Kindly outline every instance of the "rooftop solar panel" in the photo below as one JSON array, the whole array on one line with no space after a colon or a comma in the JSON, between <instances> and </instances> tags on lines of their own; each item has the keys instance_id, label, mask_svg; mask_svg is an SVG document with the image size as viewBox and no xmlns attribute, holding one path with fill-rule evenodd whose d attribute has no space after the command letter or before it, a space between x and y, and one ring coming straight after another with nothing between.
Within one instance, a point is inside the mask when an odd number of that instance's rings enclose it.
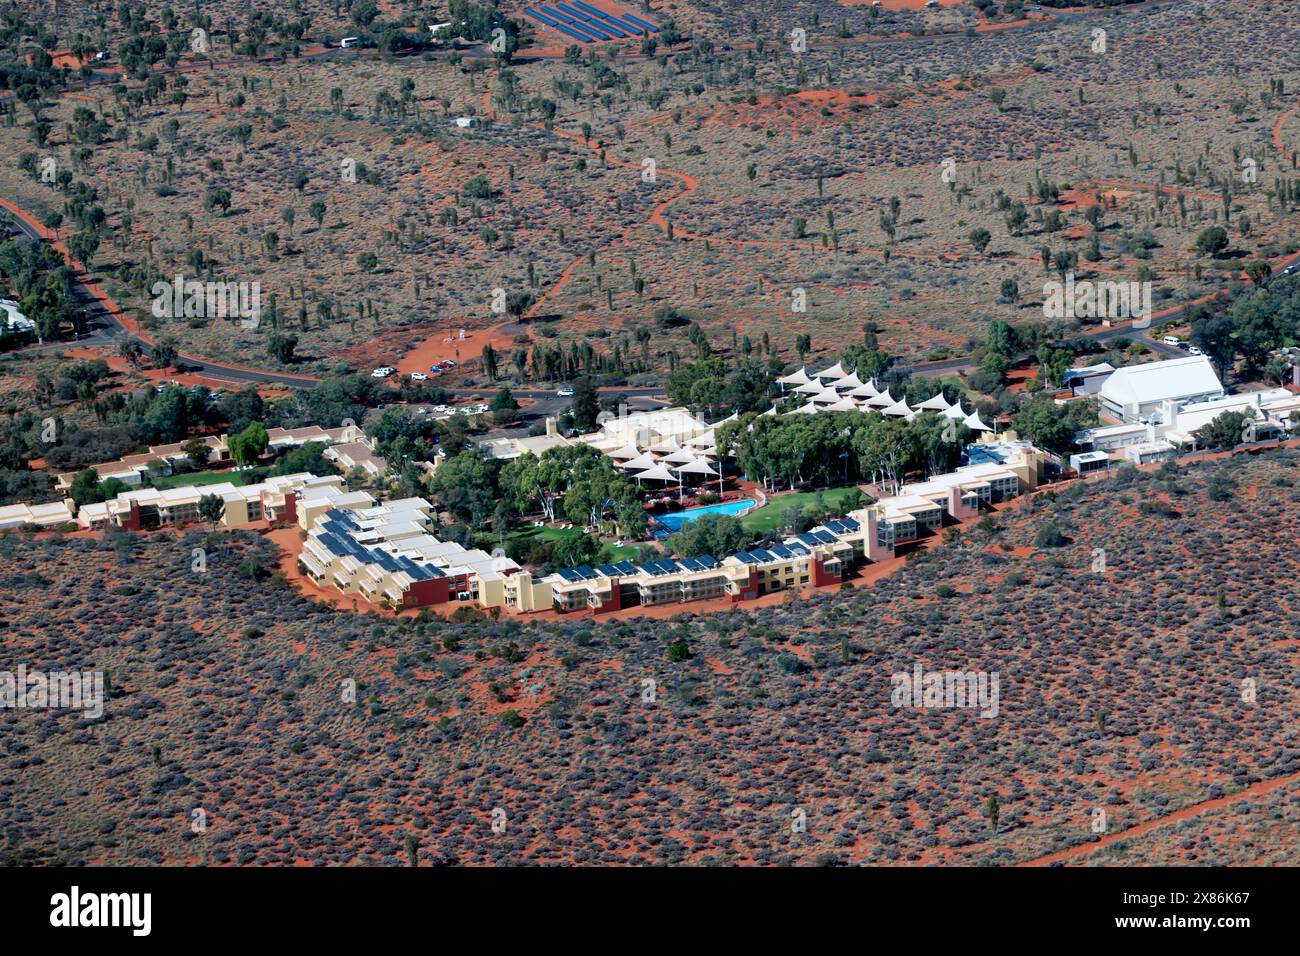
<instances>
[{"instance_id":1,"label":"rooftop solar panel","mask_svg":"<svg viewBox=\"0 0 1300 956\"><path fill-rule=\"evenodd\" d=\"M566 582L575 583L581 578L571 569L561 569L558 573Z\"/></svg>"},{"instance_id":2,"label":"rooftop solar panel","mask_svg":"<svg viewBox=\"0 0 1300 956\"><path fill-rule=\"evenodd\" d=\"M707 568L716 568L720 567L720 562L714 557L710 555L703 555L697 559Z\"/></svg>"},{"instance_id":3,"label":"rooftop solar panel","mask_svg":"<svg viewBox=\"0 0 1300 956\"><path fill-rule=\"evenodd\" d=\"M618 572L617 568L611 564L601 564L596 567L595 571L600 574L609 577L617 576Z\"/></svg>"},{"instance_id":4,"label":"rooftop solar panel","mask_svg":"<svg viewBox=\"0 0 1300 956\"><path fill-rule=\"evenodd\" d=\"M614 566L619 572L626 575L635 574L636 572L636 566L632 563L628 561L621 561Z\"/></svg>"},{"instance_id":5,"label":"rooftop solar panel","mask_svg":"<svg viewBox=\"0 0 1300 956\"><path fill-rule=\"evenodd\" d=\"M741 551L734 556L743 563L748 564L756 563L758 560L755 555L747 551Z\"/></svg>"},{"instance_id":6,"label":"rooftop solar panel","mask_svg":"<svg viewBox=\"0 0 1300 956\"><path fill-rule=\"evenodd\" d=\"M776 560L775 556L769 551L762 549L758 549L752 552L754 558L761 562L770 562Z\"/></svg>"},{"instance_id":7,"label":"rooftop solar panel","mask_svg":"<svg viewBox=\"0 0 1300 956\"><path fill-rule=\"evenodd\" d=\"M822 543L829 544L834 543L836 540L835 536L827 530L820 530L813 532L813 537L818 541Z\"/></svg>"}]
</instances>

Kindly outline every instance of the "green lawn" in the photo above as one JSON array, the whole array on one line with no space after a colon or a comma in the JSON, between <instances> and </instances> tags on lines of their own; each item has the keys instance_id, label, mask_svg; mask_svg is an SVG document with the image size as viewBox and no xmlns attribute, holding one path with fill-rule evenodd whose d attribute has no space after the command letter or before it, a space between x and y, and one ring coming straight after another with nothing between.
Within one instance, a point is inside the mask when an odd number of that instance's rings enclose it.
<instances>
[{"instance_id":1,"label":"green lawn","mask_svg":"<svg viewBox=\"0 0 1300 956\"><path fill-rule=\"evenodd\" d=\"M200 486L228 482L238 485L241 483L241 475L237 472L228 471L226 472L202 472L170 475L157 477L151 481L152 485L157 488L167 488L183 486Z\"/></svg>"},{"instance_id":2,"label":"green lawn","mask_svg":"<svg viewBox=\"0 0 1300 956\"><path fill-rule=\"evenodd\" d=\"M751 512L740 519L744 527L758 535L765 535L778 527L783 513L788 509L796 506L802 509L815 503L817 496L815 492L782 494L768 497L768 504ZM837 515L842 515L847 509L847 503L857 489L855 485L837 488L827 489L821 493L826 506Z\"/></svg>"}]
</instances>

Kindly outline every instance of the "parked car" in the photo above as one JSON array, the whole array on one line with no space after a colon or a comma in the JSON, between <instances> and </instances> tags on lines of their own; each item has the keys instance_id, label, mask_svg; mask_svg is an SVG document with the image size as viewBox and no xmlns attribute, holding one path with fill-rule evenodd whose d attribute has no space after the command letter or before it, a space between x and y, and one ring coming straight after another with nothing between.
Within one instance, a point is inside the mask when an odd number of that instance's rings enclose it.
<instances>
[{"instance_id":1,"label":"parked car","mask_svg":"<svg viewBox=\"0 0 1300 956\"><path fill-rule=\"evenodd\" d=\"M443 368L448 369L453 369L457 367L458 363L452 360L444 360L443 362L439 363Z\"/></svg>"},{"instance_id":2,"label":"parked car","mask_svg":"<svg viewBox=\"0 0 1300 956\"><path fill-rule=\"evenodd\" d=\"M430 366L429 371L430 374L440 374L442 370L439 366L435 365L434 366Z\"/></svg>"},{"instance_id":3,"label":"parked car","mask_svg":"<svg viewBox=\"0 0 1300 956\"><path fill-rule=\"evenodd\" d=\"M354 36L342 38L339 44L340 48L346 49L359 46L361 41L359 37Z\"/></svg>"},{"instance_id":4,"label":"parked car","mask_svg":"<svg viewBox=\"0 0 1300 956\"><path fill-rule=\"evenodd\" d=\"M1195 356L1199 356L1203 355L1203 351L1195 346L1189 346L1188 349L1190 355Z\"/></svg>"},{"instance_id":5,"label":"parked car","mask_svg":"<svg viewBox=\"0 0 1300 956\"><path fill-rule=\"evenodd\" d=\"M1181 341L1177 336L1171 335L1167 335L1162 338L1162 344L1176 347L1181 345Z\"/></svg>"},{"instance_id":6,"label":"parked car","mask_svg":"<svg viewBox=\"0 0 1300 956\"><path fill-rule=\"evenodd\" d=\"M416 371L411 374L412 381L426 381L430 378L425 372Z\"/></svg>"},{"instance_id":7,"label":"parked car","mask_svg":"<svg viewBox=\"0 0 1300 956\"><path fill-rule=\"evenodd\" d=\"M564 386L558 389L556 393L558 397L572 397L574 394L574 389L569 386Z\"/></svg>"}]
</instances>

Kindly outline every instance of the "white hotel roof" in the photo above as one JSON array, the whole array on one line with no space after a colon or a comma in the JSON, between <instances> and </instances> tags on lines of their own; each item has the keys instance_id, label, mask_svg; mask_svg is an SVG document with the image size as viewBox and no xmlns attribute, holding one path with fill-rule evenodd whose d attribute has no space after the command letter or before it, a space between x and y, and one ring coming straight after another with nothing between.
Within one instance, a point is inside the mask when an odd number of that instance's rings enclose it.
<instances>
[{"instance_id":1,"label":"white hotel roof","mask_svg":"<svg viewBox=\"0 0 1300 956\"><path fill-rule=\"evenodd\" d=\"M1208 358L1204 356L1189 357L1122 367L1113 372L1102 386L1100 393L1104 398L1120 405L1136 405L1211 393L1222 393L1222 386Z\"/></svg>"}]
</instances>

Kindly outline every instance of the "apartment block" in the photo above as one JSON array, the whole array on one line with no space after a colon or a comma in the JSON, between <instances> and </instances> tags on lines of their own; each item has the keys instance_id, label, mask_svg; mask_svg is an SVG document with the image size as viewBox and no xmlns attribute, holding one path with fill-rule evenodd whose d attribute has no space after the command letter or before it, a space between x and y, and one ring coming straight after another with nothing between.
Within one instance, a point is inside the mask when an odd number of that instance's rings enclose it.
<instances>
[{"instance_id":1,"label":"apartment block","mask_svg":"<svg viewBox=\"0 0 1300 956\"><path fill-rule=\"evenodd\" d=\"M432 506L422 498L407 498L355 508L340 498L337 504L314 517L298 561L315 583L336 589L345 594L358 594L374 603L395 608L425 607L454 600L471 601L486 608L507 606L506 578L522 570L512 559L440 540L430 532ZM533 603L524 582L517 582L511 595L518 604L520 591L526 592L522 604Z\"/></svg>"},{"instance_id":2,"label":"apartment block","mask_svg":"<svg viewBox=\"0 0 1300 956\"><path fill-rule=\"evenodd\" d=\"M136 530L201 521L198 504L204 497L215 495L223 500L224 512L220 523L229 527L238 527L261 521L297 521L297 495L305 489L329 488L342 489L342 479L337 476L318 477L306 472L285 476L276 476L258 484L237 486L228 482L207 485L166 488L146 488L127 491L108 501L83 505L78 511L77 522L82 528L99 529L110 525Z\"/></svg>"}]
</instances>

